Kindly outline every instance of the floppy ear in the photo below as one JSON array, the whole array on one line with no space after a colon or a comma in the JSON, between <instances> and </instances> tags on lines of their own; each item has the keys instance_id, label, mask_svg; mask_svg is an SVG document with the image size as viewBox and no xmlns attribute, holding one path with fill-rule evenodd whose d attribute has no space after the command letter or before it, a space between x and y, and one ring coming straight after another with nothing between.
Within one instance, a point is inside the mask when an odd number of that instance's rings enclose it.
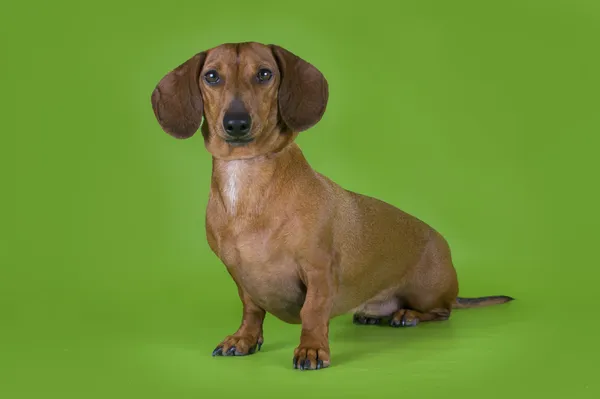
<instances>
[{"instance_id":1,"label":"floppy ear","mask_svg":"<svg viewBox=\"0 0 600 399\"><path fill-rule=\"evenodd\" d=\"M154 114L163 130L176 138L183 139L193 136L200 126L203 113L203 103L199 85L199 75L206 57L206 52L201 52L196 55L163 77L152 93L151 100Z\"/></svg>"},{"instance_id":2,"label":"floppy ear","mask_svg":"<svg viewBox=\"0 0 600 399\"><path fill-rule=\"evenodd\" d=\"M320 71L312 65L282 47L275 45L269 45L277 62L281 77L278 97L279 111L284 122L293 132L300 132L308 129L320 121L325 111L328 100L328 83Z\"/></svg>"}]
</instances>

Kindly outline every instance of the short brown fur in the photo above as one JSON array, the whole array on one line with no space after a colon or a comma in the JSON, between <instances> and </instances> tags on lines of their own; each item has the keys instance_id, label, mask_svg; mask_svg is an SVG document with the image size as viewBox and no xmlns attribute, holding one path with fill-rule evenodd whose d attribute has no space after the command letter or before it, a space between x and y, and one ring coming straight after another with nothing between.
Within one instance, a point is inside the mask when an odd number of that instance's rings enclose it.
<instances>
[{"instance_id":1,"label":"short brown fur","mask_svg":"<svg viewBox=\"0 0 600 399\"><path fill-rule=\"evenodd\" d=\"M466 299L458 298L458 283L448 244L440 234L420 220L382 201L346 190L312 169L294 141L298 134L315 125L324 114L328 99L328 82L315 67L280 46L252 43L223 44L198 54L165 76L151 95L155 115L163 130L177 138L189 138L201 127L206 148L213 156L212 179L206 217L206 231L209 247L223 262L236 284L243 307L242 323L237 331L222 342L213 355L243 355L255 353L263 343L263 321L267 311L287 323L300 323L302 327L299 345L294 352L293 366L302 369L320 369L330 365L329 320L352 311L357 324L377 324L385 317L391 326L412 326L419 322L448 319L452 309L503 303L513 299L505 296ZM237 97L252 118L252 142L239 146L230 144L221 123L228 106ZM258 84L255 78L258 68L272 69L273 77L267 84ZM218 71L222 81L212 87L201 78L209 69Z\"/></svg>"}]
</instances>

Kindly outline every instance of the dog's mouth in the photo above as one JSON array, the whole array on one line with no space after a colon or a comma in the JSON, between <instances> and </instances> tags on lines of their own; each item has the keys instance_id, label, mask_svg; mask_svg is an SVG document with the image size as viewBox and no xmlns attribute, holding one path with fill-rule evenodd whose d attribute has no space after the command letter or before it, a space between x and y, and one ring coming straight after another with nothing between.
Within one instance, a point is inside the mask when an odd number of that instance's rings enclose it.
<instances>
[{"instance_id":1,"label":"dog's mouth","mask_svg":"<svg viewBox=\"0 0 600 399\"><path fill-rule=\"evenodd\" d=\"M239 146L244 146L254 141L254 137L234 138L228 137L230 138L225 138L225 141L232 146L238 147Z\"/></svg>"}]
</instances>

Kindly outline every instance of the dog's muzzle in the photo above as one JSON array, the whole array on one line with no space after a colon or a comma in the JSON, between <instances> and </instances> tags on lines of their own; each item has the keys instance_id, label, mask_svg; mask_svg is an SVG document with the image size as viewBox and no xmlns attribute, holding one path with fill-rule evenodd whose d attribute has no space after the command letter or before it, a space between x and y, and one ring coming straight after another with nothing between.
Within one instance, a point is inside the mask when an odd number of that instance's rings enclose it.
<instances>
[{"instance_id":1,"label":"dog's muzzle","mask_svg":"<svg viewBox=\"0 0 600 399\"><path fill-rule=\"evenodd\" d=\"M252 118L240 100L234 99L231 103L223 118L223 127L226 134L226 141L232 144L245 144L250 142L254 139L251 136Z\"/></svg>"}]
</instances>

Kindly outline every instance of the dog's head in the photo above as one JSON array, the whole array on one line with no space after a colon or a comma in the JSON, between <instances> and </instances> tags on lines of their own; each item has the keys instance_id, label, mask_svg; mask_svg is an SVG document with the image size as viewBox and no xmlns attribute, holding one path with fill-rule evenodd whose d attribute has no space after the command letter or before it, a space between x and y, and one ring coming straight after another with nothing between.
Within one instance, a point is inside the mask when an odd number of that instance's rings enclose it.
<instances>
[{"instance_id":1,"label":"dog's head","mask_svg":"<svg viewBox=\"0 0 600 399\"><path fill-rule=\"evenodd\" d=\"M225 44L197 54L162 78L153 92L151 98L154 113L163 130L176 138L190 138L199 128L203 118L202 129L206 147L215 157L227 159L248 158L279 150L292 142L299 133L315 125L323 117L328 99L328 84L321 72L312 65L290 52L276 45L266 45L251 43Z\"/></svg>"}]
</instances>

